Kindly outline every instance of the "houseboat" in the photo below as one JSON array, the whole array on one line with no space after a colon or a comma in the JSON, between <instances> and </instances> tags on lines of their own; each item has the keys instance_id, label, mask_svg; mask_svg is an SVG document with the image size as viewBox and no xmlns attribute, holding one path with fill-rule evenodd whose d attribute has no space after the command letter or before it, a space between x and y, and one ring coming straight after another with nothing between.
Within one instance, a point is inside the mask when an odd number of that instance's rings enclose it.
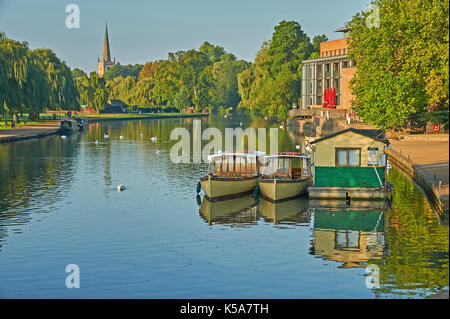
<instances>
[{"instance_id":1,"label":"houseboat","mask_svg":"<svg viewBox=\"0 0 450 319\"><path fill-rule=\"evenodd\" d=\"M257 185L260 174L260 157L264 155L264 152L234 151L228 151L208 156L209 165L208 174L200 179L200 184L205 193L206 197L209 201L215 201L224 200L241 197L252 193ZM196 191L200 192L200 186Z\"/></svg>"},{"instance_id":2,"label":"houseboat","mask_svg":"<svg viewBox=\"0 0 450 319\"><path fill-rule=\"evenodd\" d=\"M390 187L386 180L386 174L387 156L385 151L389 146L389 141L385 139L385 134L384 130L360 129L349 128L315 140L310 143L314 150L313 159L314 164L313 183L308 189L309 198L318 199L332 199L349 201L350 199L367 200L383 200L387 198Z\"/></svg>"},{"instance_id":3,"label":"houseboat","mask_svg":"<svg viewBox=\"0 0 450 319\"><path fill-rule=\"evenodd\" d=\"M282 153L278 153L268 156L263 157L264 166L262 169L262 175L259 181L259 187L262 197L265 199L276 202L291 199L298 197L306 192L309 185L312 181L310 169L310 155L302 153L286 152Z\"/></svg>"}]
</instances>

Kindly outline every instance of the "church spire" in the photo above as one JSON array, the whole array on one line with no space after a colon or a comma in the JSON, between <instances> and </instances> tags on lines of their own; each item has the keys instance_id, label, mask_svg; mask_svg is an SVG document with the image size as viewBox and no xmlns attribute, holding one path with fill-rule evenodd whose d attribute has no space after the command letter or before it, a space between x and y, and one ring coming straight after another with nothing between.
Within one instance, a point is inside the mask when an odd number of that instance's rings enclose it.
<instances>
[{"instance_id":1,"label":"church spire","mask_svg":"<svg viewBox=\"0 0 450 319\"><path fill-rule=\"evenodd\" d=\"M103 57L103 61L106 62L111 62L110 49L109 45L108 30L107 25L106 23L105 35L104 44Z\"/></svg>"}]
</instances>

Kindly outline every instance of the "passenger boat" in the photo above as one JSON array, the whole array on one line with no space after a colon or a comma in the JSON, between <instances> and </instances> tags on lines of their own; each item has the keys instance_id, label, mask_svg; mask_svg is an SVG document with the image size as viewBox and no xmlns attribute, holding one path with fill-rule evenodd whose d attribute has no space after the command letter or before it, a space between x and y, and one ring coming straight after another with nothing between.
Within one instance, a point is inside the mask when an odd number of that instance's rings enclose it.
<instances>
[{"instance_id":1,"label":"passenger boat","mask_svg":"<svg viewBox=\"0 0 450 319\"><path fill-rule=\"evenodd\" d=\"M220 152L216 154L208 156L209 165L208 174L200 179L200 184L205 193L206 197L209 201L217 201L241 197L252 193L257 185L260 174L259 158L266 153L260 152L237 151L231 151L227 152ZM198 187L198 193L201 187Z\"/></svg>"},{"instance_id":2,"label":"passenger boat","mask_svg":"<svg viewBox=\"0 0 450 319\"><path fill-rule=\"evenodd\" d=\"M263 157L264 166L262 169L262 175L259 181L259 189L263 198L274 202L296 198L306 192L309 185L312 181L310 167L310 158L309 154L289 152L284 152L282 153L276 153L272 155Z\"/></svg>"}]
</instances>

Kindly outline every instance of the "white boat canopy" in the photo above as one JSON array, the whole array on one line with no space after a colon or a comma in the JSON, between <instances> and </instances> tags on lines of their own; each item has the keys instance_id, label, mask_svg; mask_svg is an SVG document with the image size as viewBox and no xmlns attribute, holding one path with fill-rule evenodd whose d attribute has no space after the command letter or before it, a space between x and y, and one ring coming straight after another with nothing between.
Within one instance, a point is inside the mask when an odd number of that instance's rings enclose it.
<instances>
[{"instance_id":1,"label":"white boat canopy","mask_svg":"<svg viewBox=\"0 0 450 319\"><path fill-rule=\"evenodd\" d=\"M260 156L264 156L265 154L264 152L254 151L248 151L250 152L244 151L228 151L224 152L220 151L216 154L210 155L208 157L208 161L211 162L220 158L227 157L239 157L256 158Z\"/></svg>"}]
</instances>

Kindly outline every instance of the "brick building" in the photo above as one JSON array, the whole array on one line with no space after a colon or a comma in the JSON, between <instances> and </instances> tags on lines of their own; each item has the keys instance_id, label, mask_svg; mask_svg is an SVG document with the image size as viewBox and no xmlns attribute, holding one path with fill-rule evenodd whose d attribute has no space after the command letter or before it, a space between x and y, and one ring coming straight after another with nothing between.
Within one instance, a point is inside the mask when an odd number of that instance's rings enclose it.
<instances>
[{"instance_id":1,"label":"brick building","mask_svg":"<svg viewBox=\"0 0 450 319\"><path fill-rule=\"evenodd\" d=\"M302 83L301 90L302 104L301 109L324 107L324 102L327 102L331 95L334 102L335 106L331 108L343 109L347 109L351 108L352 95L349 87L349 83L355 72L356 68L354 62L348 59L347 54L347 39L349 28L344 27L335 31L344 33L344 38L336 40L324 42L320 43L320 58L308 60L302 62Z\"/></svg>"}]
</instances>

